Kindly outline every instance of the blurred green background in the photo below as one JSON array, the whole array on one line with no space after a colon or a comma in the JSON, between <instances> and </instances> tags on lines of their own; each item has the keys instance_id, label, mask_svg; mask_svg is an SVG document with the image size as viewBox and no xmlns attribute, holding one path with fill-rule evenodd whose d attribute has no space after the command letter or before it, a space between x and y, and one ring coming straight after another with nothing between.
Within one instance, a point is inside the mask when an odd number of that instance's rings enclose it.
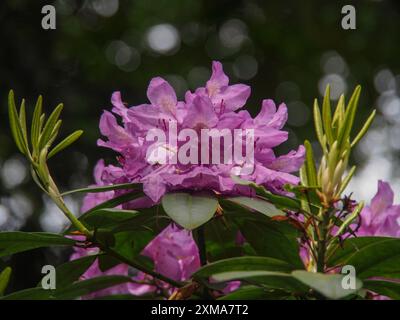
<instances>
[{"instance_id":1,"label":"blurred green background","mask_svg":"<svg viewBox=\"0 0 400 320\"><path fill-rule=\"evenodd\" d=\"M380 178L391 181L396 192L400 190L400 175L396 168L400 144L400 1L286 1L110 0L60 0L54 1L2 0L0 4L0 103L0 230L60 231L66 222L62 215L41 193L31 180L26 162L18 153L11 138L7 118L7 93L13 88L18 99L27 98L28 113L32 111L37 95L43 94L45 110L49 111L61 102L65 104L62 135L83 128L86 133L73 147L51 160L50 164L57 181L63 190L92 184L92 169L98 158L105 158L109 163L115 161L115 154L95 145L99 137L98 122L103 109L110 109L110 98L113 91L120 90L125 101L132 106L146 102L146 89L150 78L159 75L169 80L181 99L186 90L195 88L209 79L211 60L221 60L232 82L242 82L253 86L248 108L254 116L258 112L262 98L271 98L278 102L286 102L289 109L289 119L286 127L290 134L288 143L278 150L283 152L295 147L306 138L314 140L311 115L313 97L320 97L327 82L332 84L332 97L335 101L343 91L349 96L356 84L361 84L363 88L358 121L359 125L374 108L378 109L378 116L372 129L353 155L352 161L360 165L357 176L350 187L356 197L369 199L376 189L376 181ZM12 290L35 285L41 276L40 269L46 263L58 263L67 259L68 251L36 250L22 254L3 262L14 267ZM46 4L54 4L57 11L57 30L43 30L41 26L41 7ZM356 30L343 30L341 26L341 9L347 3L356 7ZM68 199L69 206L79 212L79 199Z\"/></svg>"}]
</instances>

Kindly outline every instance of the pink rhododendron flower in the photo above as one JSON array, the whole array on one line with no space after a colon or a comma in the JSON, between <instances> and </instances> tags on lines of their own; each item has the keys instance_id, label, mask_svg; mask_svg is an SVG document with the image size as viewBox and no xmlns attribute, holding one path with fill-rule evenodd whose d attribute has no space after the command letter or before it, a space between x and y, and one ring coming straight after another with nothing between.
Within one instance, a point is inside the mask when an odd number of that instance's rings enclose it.
<instances>
[{"instance_id":1,"label":"pink rhododendron flower","mask_svg":"<svg viewBox=\"0 0 400 320\"><path fill-rule=\"evenodd\" d=\"M361 225L357 233L358 236L377 236L400 237L400 205L393 205L394 195L393 191L388 183L383 181L378 181L378 191L371 201L370 205L365 207L360 214L361 220Z\"/></svg>"},{"instance_id":2,"label":"pink rhododendron flower","mask_svg":"<svg viewBox=\"0 0 400 320\"><path fill-rule=\"evenodd\" d=\"M197 270L200 266L198 249L190 231L185 230L173 225L169 225L148 244L141 253L153 260L155 271L177 281L184 281L189 279L193 272ZM86 299L115 294L132 294L139 295L155 291L160 287L168 290L170 286L160 281L155 284L155 280L140 271L133 279L141 284L131 283L123 284L95 292L84 297ZM129 266L125 264L119 264L103 272L100 268L97 259L81 277L81 280L107 275L123 275L128 276ZM114 197L114 191L97 193L90 193L86 195L83 202L82 209L88 210L102 202L110 199ZM104 181L109 178L110 168L105 168L103 160L100 160L95 167L94 174L97 185L104 185ZM75 247L74 252L71 256L70 260L74 260L88 255L98 253L98 248L87 248Z\"/></svg>"},{"instance_id":3,"label":"pink rhododendron flower","mask_svg":"<svg viewBox=\"0 0 400 320\"><path fill-rule=\"evenodd\" d=\"M284 103L277 108L272 100L263 100L261 112L254 118L245 110L237 111L244 106L250 94L250 87L242 84L230 85L228 77L224 74L221 63L213 62L211 79L204 86L186 94L184 101L178 101L175 91L168 82L159 77L152 79L147 90L149 103L127 108L121 99L120 92L115 92L112 97L113 113L105 111L100 120L100 131L107 139L98 141L99 145L113 149L121 155L119 159L121 172L116 175L126 181L143 183L144 193L155 203L168 191L183 189L197 190L206 189L225 194L239 193L245 187L237 188L231 177L234 168L238 163L202 164L163 163L149 162L147 157L149 148L154 146L154 142L146 139L149 130L161 129L169 139L166 143L157 146L157 151L163 150L170 159L176 157L177 149L185 143L180 140L176 146L169 137L172 133L171 122L176 126L176 130L180 132L185 129L192 129L199 133L203 129L227 130L231 133L238 129L245 130L249 129L254 130L254 167L251 173L245 174L242 178L253 181L264 186L273 192L282 193L284 184L297 184L300 179L290 173L297 171L303 163L305 150L301 145L297 151L291 151L286 155L277 157L272 149L287 140L288 133L281 130L287 119L287 108ZM122 118L122 125L118 124L115 114ZM221 143L221 149L228 146ZM240 138L236 137L232 144Z\"/></svg>"},{"instance_id":4,"label":"pink rhododendron flower","mask_svg":"<svg viewBox=\"0 0 400 320\"><path fill-rule=\"evenodd\" d=\"M357 232L357 236L377 236L400 237L400 205L394 205L394 195L393 191L388 183L380 180L378 183L378 190L376 194L372 199L370 205L365 207L360 214L361 220L361 224L359 229ZM380 295L374 296L374 300L386 300L390 298ZM390 279L382 279L380 280L393 281Z\"/></svg>"}]
</instances>

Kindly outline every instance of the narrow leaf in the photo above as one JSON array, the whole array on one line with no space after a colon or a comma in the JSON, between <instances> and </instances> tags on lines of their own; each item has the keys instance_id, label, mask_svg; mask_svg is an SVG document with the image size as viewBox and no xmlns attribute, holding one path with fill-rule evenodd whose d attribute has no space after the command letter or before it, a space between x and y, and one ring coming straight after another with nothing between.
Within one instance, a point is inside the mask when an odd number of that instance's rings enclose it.
<instances>
[{"instance_id":1,"label":"narrow leaf","mask_svg":"<svg viewBox=\"0 0 400 320\"><path fill-rule=\"evenodd\" d=\"M342 194L351 180L355 172L356 168L356 166L353 166L350 170L349 172L343 181L341 185L340 189L338 193L338 195Z\"/></svg>"},{"instance_id":2,"label":"narrow leaf","mask_svg":"<svg viewBox=\"0 0 400 320\"><path fill-rule=\"evenodd\" d=\"M0 296L4 295L4 293L8 285L11 274L12 271L10 267L6 267L0 274Z\"/></svg>"},{"instance_id":3,"label":"narrow leaf","mask_svg":"<svg viewBox=\"0 0 400 320\"><path fill-rule=\"evenodd\" d=\"M370 127L374 119L376 114L376 110L374 110L368 118L360 131L354 139L351 144L351 147L354 147L363 137L366 133Z\"/></svg>"},{"instance_id":4,"label":"narrow leaf","mask_svg":"<svg viewBox=\"0 0 400 320\"><path fill-rule=\"evenodd\" d=\"M28 146L27 132L26 117L25 99L23 99L21 105L19 115L19 120L22 131L24 142L25 145Z\"/></svg>"},{"instance_id":5,"label":"narrow leaf","mask_svg":"<svg viewBox=\"0 0 400 320\"><path fill-rule=\"evenodd\" d=\"M50 158L61 151L69 146L77 140L83 133L83 131L81 130L77 130L71 134L59 143L50 151L48 155L48 159Z\"/></svg>"},{"instance_id":6,"label":"narrow leaf","mask_svg":"<svg viewBox=\"0 0 400 320\"><path fill-rule=\"evenodd\" d=\"M324 136L323 127L321 116L320 108L319 108L317 99L315 99L313 108L314 124L315 128L317 137L319 142L320 142L321 147L325 150L326 148L326 141L324 141L323 136Z\"/></svg>"},{"instance_id":7,"label":"narrow leaf","mask_svg":"<svg viewBox=\"0 0 400 320\"><path fill-rule=\"evenodd\" d=\"M329 145L333 145L332 144L334 140L332 129L332 117L331 113L330 96L330 85L327 85L323 101L322 110L322 116L324 128Z\"/></svg>"},{"instance_id":8,"label":"narrow leaf","mask_svg":"<svg viewBox=\"0 0 400 320\"><path fill-rule=\"evenodd\" d=\"M34 111L32 120L31 129L31 143L35 154L39 153L38 152L39 141L40 129L40 120L42 113L42 96L40 95L37 100Z\"/></svg>"},{"instance_id":9,"label":"narrow leaf","mask_svg":"<svg viewBox=\"0 0 400 320\"><path fill-rule=\"evenodd\" d=\"M135 183L125 183L123 184L116 184L112 185L100 186L90 187L77 189L69 191L62 193L62 196L64 196L77 193L98 193L113 190L121 190L135 189L139 190L141 188L141 184Z\"/></svg>"},{"instance_id":10,"label":"narrow leaf","mask_svg":"<svg viewBox=\"0 0 400 320\"><path fill-rule=\"evenodd\" d=\"M15 142L20 152L25 155L28 156L28 149L24 141L23 133L19 119L18 113L15 105L14 92L10 90L8 98L8 106L9 120L12 133Z\"/></svg>"},{"instance_id":11,"label":"narrow leaf","mask_svg":"<svg viewBox=\"0 0 400 320\"><path fill-rule=\"evenodd\" d=\"M351 97L345 112L345 118L341 127L338 138L339 146L341 147L341 151L343 151L344 143L345 145L346 141L350 139L350 135L354 122L355 116L357 111L358 103L360 95L361 90L361 86L357 86L354 91Z\"/></svg>"},{"instance_id":12,"label":"narrow leaf","mask_svg":"<svg viewBox=\"0 0 400 320\"><path fill-rule=\"evenodd\" d=\"M48 142L50 138L54 128L57 122L61 112L63 108L63 104L59 104L51 114L48 119L46 123L40 136L39 143L39 149L43 148Z\"/></svg>"},{"instance_id":13,"label":"narrow leaf","mask_svg":"<svg viewBox=\"0 0 400 320\"><path fill-rule=\"evenodd\" d=\"M315 165L315 161L314 159L312 147L309 141L305 139L304 145L306 149L306 161L305 166L306 164L307 179L308 183L310 186L314 186L318 185L317 176Z\"/></svg>"},{"instance_id":14,"label":"narrow leaf","mask_svg":"<svg viewBox=\"0 0 400 320\"><path fill-rule=\"evenodd\" d=\"M364 202L362 200L356 207L350 215L345 219L336 233L336 236L338 236L342 234L346 229L360 214L364 206Z\"/></svg>"}]
</instances>

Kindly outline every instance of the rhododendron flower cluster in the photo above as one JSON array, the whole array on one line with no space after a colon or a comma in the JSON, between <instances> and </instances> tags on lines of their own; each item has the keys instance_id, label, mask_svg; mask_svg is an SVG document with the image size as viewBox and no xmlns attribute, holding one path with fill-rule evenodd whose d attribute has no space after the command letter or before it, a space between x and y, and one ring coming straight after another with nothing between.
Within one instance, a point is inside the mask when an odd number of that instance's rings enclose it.
<instances>
[{"instance_id":1,"label":"rhododendron flower cluster","mask_svg":"<svg viewBox=\"0 0 400 320\"><path fill-rule=\"evenodd\" d=\"M112 95L113 112L122 117L122 126L118 124L117 120L112 113L105 111L101 118L100 125L101 133L107 137L107 141L99 140L98 144L112 149L119 153L119 166L105 166L103 160L99 161L94 171L95 181L98 186L127 182L140 182L147 197L123 205L124 208L148 207L156 203L167 191L183 189L196 190L213 190L218 193L235 194L250 191L236 187L231 177L231 170L234 164L185 165L179 164L157 164L146 162L146 153L150 145L146 138L148 130L159 128L168 131L168 122L175 121L179 128L189 128L197 130L204 128L234 129L253 129L255 133L254 150L254 172L244 177L261 185L274 192L283 193L284 184L298 184L299 178L289 173L298 171L304 160L304 149L301 145L297 151L292 151L285 155L277 157L272 148L284 142L289 134L282 129L287 119L287 108L284 103L277 108L272 100L263 100L261 112L253 119L247 110L236 111L244 106L250 94L250 87L242 84L230 85L228 78L223 72L221 63L214 61L211 78L204 87L198 88L194 93L186 92L185 101L178 101L173 89L163 78L155 78L151 80L147 93L150 103L128 108L123 104L119 91ZM187 280L200 266L198 248L189 232L171 224L165 229L143 250L142 255L152 258L156 271L177 281ZM157 287L152 284L152 278L140 272L135 278L144 284L131 284L118 287L120 291L138 294L154 291ZM81 210L86 211L103 201L114 197L118 191L87 194ZM95 263L82 277L98 276L101 271ZM116 271L128 275L128 267L122 264L109 270L108 275ZM80 249L72 257L88 254ZM237 287L237 283L233 282L228 289ZM158 283L159 287L168 285Z\"/></svg>"},{"instance_id":2,"label":"rhododendron flower cluster","mask_svg":"<svg viewBox=\"0 0 400 320\"><path fill-rule=\"evenodd\" d=\"M250 129L254 131L254 170L243 178L264 186L273 192L284 192L283 188L284 184L298 184L299 178L289 173L298 171L304 160L304 149L301 145L297 151L292 151L286 155L277 157L272 149L288 139L288 133L281 130L287 119L287 106L282 103L277 109L273 100L263 100L260 113L253 119L247 110L239 110L245 105L250 93L250 87L242 84L229 85L229 79L223 72L221 63L214 61L211 78L204 87L186 93L184 101L178 101L175 91L168 82L159 77L151 80L147 92L149 103L127 108L121 99L121 95L118 91L112 95L113 113L122 117L122 125L118 124L116 117L111 112L105 111L100 120L100 131L107 139L98 141L98 145L110 148L119 153L119 171L114 167L106 169L113 172L104 180L108 183L125 181L143 183L144 192L155 203L168 191L184 189L195 190L213 190L220 193L240 192L231 178L232 168L238 164L192 164L172 163L160 164L149 162L146 156L153 142L149 142L146 137L150 129L163 129L168 137L169 122L175 122L177 130L190 129L199 131L204 128L221 130ZM173 157L177 150L172 141L167 141L167 145L160 146Z\"/></svg>"}]
</instances>

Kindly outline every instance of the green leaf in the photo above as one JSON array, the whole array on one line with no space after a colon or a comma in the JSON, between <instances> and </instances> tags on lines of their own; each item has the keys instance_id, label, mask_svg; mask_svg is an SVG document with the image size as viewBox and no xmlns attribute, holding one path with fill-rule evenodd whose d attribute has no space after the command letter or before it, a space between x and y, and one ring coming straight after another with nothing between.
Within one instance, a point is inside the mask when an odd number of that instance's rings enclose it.
<instances>
[{"instance_id":1,"label":"green leaf","mask_svg":"<svg viewBox=\"0 0 400 320\"><path fill-rule=\"evenodd\" d=\"M29 146L27 136L27 131L26 118L26 114L25 101L23 98L22 101L19 114L19 120L22 131L24 141L24 145Z\"/></svg>"},{"instance_id":2,"label":"green leaf","mask_svg":"<svg viewBox=\"0 0 400 320\"><path fill-rule=\"evenodd\" d=\"M278 215L282 215L285 216L284 212L276 208L275 206L268 202L264 200L262 200L258 198L253 198L241 196L237 197L225 198L225 200L233 202L247 208L260 212L269 217L273 217Z\"/></svg>"},{"instance_id":3,"label":"green leaf","mask_svg":"<svg viewBox=\"0 0 400 320\"><path fill-rule=\"evenodd\" d=\"M34 288L30 288L15 292L12 293L3 297L0 297L0 300L48 300L52 298L52 296L53 290L44 290L44 289L40 287L36 287Z\"/></svg>"},{"instance_id":4,"label":"green leaf","mask_svg":"<svg viewBox=\"0 0 400 320\"><path fill-rule=\"evenodd\" d=\"M330 299L340 299L355 293L362 288L362 282L356 278L356 289L344 289L342 285L342 281L344 276L340 274L325 274L319 273L309 272L302 270L297 270L292 272L293 277L298 280L312 288L326 297Z\"/></svg>"},{"instance_id":5,"label":"green leaf","mask_svg":"<svg viewBox=\"0 0 400 320\"><path fill-rule=\"evenodd\" d=\"M237 280L246 280L253 279L259 277L267 277L271 276L276 277L291 277L291 275L286 273L270 271L258 270L251 270L247 271L227 271L218 273L213 275L213 280L217 281L218 282L225 282Z\"/></svg>"},{"instance_id":6,"label":"green leaf","mask_svg":"<svg viewBox=\"0 0 400 320\"><path fill-rule=\"evenodd\" d=\"M71 246L75 244L74 240L66 238L60 235L56 234L40 232L33 233L16 231L17 232L0 232L0 257L11 255L20 252L31 250L37 248L52 246Z\"/></svg>"},{"instance_id":7,"label":"green leaf","mask_svg":"<svg viewBox=\"0 0 400 320\"><path fill-rule=\"evenodd\" d=\"M358 103L360 95L361 90L361 86L357 86L354 91L346 109L345 114L344 122L339 132L338 141L342 151L345 146L346 142L350 139L350 135L354 122L355 116L357 111Z\"/></svg>"},{"instance_id":8,"label":"green leaf","mask_svg":"<svg viewBox=\"0 0 400 320\"><path fill-rule=\"evenodd\" d=\"M352 178L355 172L356 168L356 166L353 166L350 170L346 177L343 180L341 184L340 191L339 189L338 195L341 195L345 190Z\"/></svg>"},{"instance_id":9,"label":"green leaf","mask_svg":"<svg viewBox=\"0 0 400 320\"><path fill-rule=\"evenodd\" d=\"M12 270L10 267L6 267L0 274L0 296L4 296L3 295L8 285Z\"/></svg>"},{"instance_id":10,"label":"green leaf","mask_svg":"<svg viewBox=\"0 0 400 320\"><path fill-rule=\"evenodd\" d=\"M321 146L325 151L326 148L326 143L324 139L323 125L322 122L320 108L319 108L317 99L315 99L314 102L313 110L314 122L315 129L318 140Z\"/></svg>"},{"instance_id":11,"label":"green leaf","mask_svg":"<svg viewBox=\"0 0 400 320\"><path fill-rule=\"evenodd\" d=\"M210 220L214 215L218 206L218 202L215 197L207 195L193 195L186 193L170 193L163 196L162 201L162 205L165 211L176 223L189 230L195 229Z\"/></svg>"},{"instance_id":12,"label":"green leaf","mask_svg":"<svg viewBox=\"0 0 400 320\"><path fill-rule=\"evenodd\" d=\"M0 298L2 300L50 300L48 299L64 300L75 299L93 292L111 287L132 281L129 277L121 276L103 276L89 279L76 282L64 287L58 288L54 290L46 290L40 287L38 287L22 290Z\"/></svg>"},{"instance_id":13,"label":"green leaf","mask_svg":"<svg viewBox=\"0 0 400 320\"><path fill-rule=\"evenodd\" d=\"M39 153L38 152L39 146L40 126L40 120L42 113L42 96L39 96L37 100L33 115L33 117L31 127L31 143L35 154Z\"/></svg>"},{"instance_id":14,"label":"green leaf","mask_svg":"<svg viewBox=\"0 0 400 320\"><path fill-rule=\"evenodd\" d=\"M400 278L400 238L378 237L360 237L356 238L347 239L344 244L344 248L338 252L335 256L330 259L329 264L333 266L340 265L350 265L354 266L357 272L357 278L364 279L374 277Z\"/></svg>"},{"instance_id":15,"label":"green leaf","mask_svg":"<svg viewBox=\"0 0 400 320\"><path fill-rule=\"evenodd\" d=\"M307 177L307 181L309 186L317 186L318 184L314 158L313 153L312 147L309 141L305 139L304 145L306 149L306 162L305 162Z\"/></svg>"},{"instance_id":16,"label":"green leaf","mask_svg":"<svg viewBox=\"0 0 400 320\"><path fill-rule=\"evenodd\" d=\"M27 156L29 155L28 147L25 143L23 132L20 122L18 113L15 105L14 92L10 90L8 98L8 106L9 120L12 133L15 142L18 148L21 153Z\"/></svg>"},{"instance_id":17,"label":"green leaf","mask_svg":"<svg viewBox=\"0 0 400 320\"><path fill-rule=\"evenodd\" d=\"M332 124L333 122L334 135L337 137L339 133L340 129L343 124L344 117L345 111L345 98L343 94L341 94L338 101L334 115Z\"/></svg>"},{"instance_id":18,"label":"green leaf","mask_svg":"<svg viewBox=\"0 0 400 320\"><path fill-rule=\"evenodd\" d=\"M41 149L45 147L48 143L51 136L58 120L61 112L63 108L63 104L59 104L51 114L48 119L44 127L39 139L39 149Z\"/></svg>"},{"instance_id":19,"label":"green leaf","mask_svg":"<svg viewBox=\"0 0 400 320\"><path fill-rule=\"evenodd\" d=\"M83 133L83 131L81 130L77 130L68 136L63 140L59 143L49 152L48 157L49 158L53 157L55 155L69 146L75 142Z\"/></svg>"},{"instance_id":20,"label":"green leaf","mask_svg":"<svg viewBox=\"0 0 400 320\"><path fill-rule=\"evenodd\" d=\"M255 271L232 271L224 272L213 275L213 281L220 282L225 282L237 280L247 283L252 284L266 288L273 289L283 290L295 294L306 294L309 288L301 282L294 278L291 274L281 272L267 271L257 270Z\"/></svg>"},{"instance_id":21,"label":"green leaf","mask_svg":"<svg viewBox=\"0 0 400 320\"><path fill-rule=\"evenodd\" d=\"M260 257L249 256L245 257L239 257L221 260L206 265L199 269L192 277L199 277L206 278L214 275L219 273L237 271L260 271L289 272L293 270L293 266L281 260L265 257Z\"/></svg>"},{"instance_id":22,"label":"green leaf","mask_svg":"<svg viewBox=\"0 0 400 320\"><path fill-rule=\"evenodd\" d=\"M131 282L131 278L124 276L102 276L98 277L89 279L76 282L71 285L56 291L55 296L56 299L67 300L77 298L82 296L87 295L93 292L108 288L125 283Z\"/></svg>"},{"instance_id":23,"label":"green leaf","mask_svg":"<svg viewBox=\"0 0 400 320\"><path fill-rule=\"evenodd\" d=\"M362 128L355 138L354 139L351 144L351 147L354 147L363 137L366 133L370 127L374 119L376 114L376 110L373 110L373 111L369 117L364 124Z\"/></svg>"},{"instance_id":24,"label":"green leaf","mask_svg":"<svg viewBox=\"0 0 400 320\"><path fill-rule=\"evenodd\" d=\"M139 190L141 188L141 184L131 183L126 183L122 184L118 184L102 186L89 187L77 189L69 191L62 193L62 196L64 196L76 193L97 193L114 190L122 190L135 189Z\"/></svg>"},{"instance_id":25,"label":"green leaf","mask_svg":"<svg viewBox=\"0 0 400 320\"><path fill-rule=\"evenodd\" d=\"M332 118L330 100L330 85L327 85L326 87L322 108L322 115L323 123L327 139L329 145L332 145L334 141L334 138L332 130Z\"/></svg>"},{"instance_id":26,"label":"green leaf","mask_svg":"<svg viewBox=\"0 0 400 320\"><path fill-rule=\"evenodd\" d=\"M221 297L217 300L274 300L283 299L288 296L288 293L283 291L277 290L273 290L265 288L254 286L246 286L241 288Z\"/></svg>"},{"instance_id":27,"label":"green leaf","mask_svg":"<svg viewBox=\"0 0 400 320\"><path fill-rule=\"evenodd\" d=\"M84 213L80 216L79 220L84 220L88 215L93 213L93 212L101 210L101 209L114 208L122 204L141 197L145 195L141 192L130 192L105 201L92 208ZM71 225L64 233L68 233L76 229Z\"/></svg>"},{"instance_id":28,"label":"green leaf","mask_svg":"<svg viewBox=\"0 0 400 320\"><path fill-rule=\"evenodd\" d=\"M256 212L249 212L234 204L226 202L222 202L225 216L233 221L239 227L240 231L246 240L255 251L258 256L270 257L285 261L298 269L303 268L303 264L299 256L299 247L298 240L299 232L291 225L283 221L273 221L263 215Z\"/></svg>"},{"instance_id":29,"label":"green leaf","mask_svg":"<svg viewBox=\"0 0 400 320\"><path fill-rule=\"evenodd\" d=\"M356 207L351 214L346 217L346 218L340 226L335 236L338 236L342 234L346 229L360 214L364 206L364 202L362 200Z\"/></svg>"},{"instance_id":30,"label":"green leaf","mask_svg":"<svg viewBox=\"0 0 400 320\"><path fill-rule=\"evenodd\" d=\"M268 191L262 186L260 186L251 181L244 180L237 176L233 175L231 177L234 182L239 185L243 185L248 186L254 189L259 196L266 199L279 208L284 209L288 209L297 211L301 209L301 204L298 200L288 197L276 195Z\"/></svg>"},{"instance_id":31,"label":"green leaf","mask_svg":"<svg viewBox=\"0 0 400 320\"><path fill-rule=\"evenodd\" d=\"M74 282L79 280L80 276L82 276L85 272L93 263L98 256L96 255L91 255L67 262L57 267L56 271L57 281L57 289L61 289L70 285Z\"/></svg>"},{"instance_id":32,"label":"green leaf","mask_svg":"<svg viewBox=\"0 0 400 320\"><path fill-rule=\"evenodd\" d=\"M372 291L380 295L386 296L396 300L400 300L400 283L398 282L389 281L377 280L364 280L364 288Z\"/></svg>"},{"instance_id":33,"label":"green leaf","mask_svg":"<svg viewBox=\"0 0 400 320\"><path fill-rule=\"evenodd\" d=\"M82 216L79 220L85 224L93 228L104 228L114 226L124 222L140 215L140 212L132 210L126 210L110 208L103 208L105 209L100 209L96 211L91 212L83 217Z\"/></svg>"}]
</instances>

